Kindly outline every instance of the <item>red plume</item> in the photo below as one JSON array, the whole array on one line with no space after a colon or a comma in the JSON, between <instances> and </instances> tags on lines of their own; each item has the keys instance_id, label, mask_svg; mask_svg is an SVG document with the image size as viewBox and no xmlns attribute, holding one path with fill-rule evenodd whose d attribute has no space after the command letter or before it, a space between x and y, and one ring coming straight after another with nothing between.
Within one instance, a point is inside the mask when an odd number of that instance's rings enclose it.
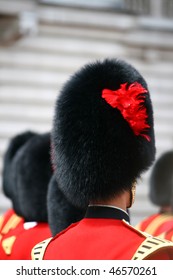
<instances>
[{"instance_id":1,"label":"red plume","mask_svg":"<svg viewBox=\"0 0 173 280\"><path fill-rule=\"evenodd\" d=\"M103 89L102 94L102 98L104 98L108 104L110 104L113 108L117 108L120 111L124 118L129 124L134 132L135 135L140 135L147 139L149 141L150 141L150 137L146 134L143 132L150 127L147 123L146 121L148 117L147 114L146 109L143 105L145 98L145 96L140 94L142 94L148 92L142 85L136 82L134 83L133 83L128 86L127 83L121 84L119 89L114 91L109 89Z\"/></svg>"}]
</instances>

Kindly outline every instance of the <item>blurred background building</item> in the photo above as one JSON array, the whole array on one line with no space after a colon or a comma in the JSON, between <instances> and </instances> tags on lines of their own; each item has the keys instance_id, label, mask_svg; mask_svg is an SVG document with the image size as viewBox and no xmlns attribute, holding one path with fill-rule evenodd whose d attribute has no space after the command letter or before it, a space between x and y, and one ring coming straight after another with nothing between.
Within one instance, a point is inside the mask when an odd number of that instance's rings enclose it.
<instances>
[{"instance_id":1,"label":"blurred background building","mask_svg":"<svg viewBox=\"0 0 173 280\"><path fill-rule=\"evenodd\" d=\"M10 138L18 133L29 129L40 132L45 132L51 130L55 101L62 83L66 81L71 73L87 62L108 57L118 57L132 63L143 75L148 82L154 107L157 157L163 152L173 148L173 0L86 0L0 0L0 215L10 206L10 202L5 198L2 192L2 178L3 156ZM151 171L147 171L138 183L136 201L131 211L131 223L135 224L157 210L148 200L148 179Z\"/></svg>"}]
</instances>

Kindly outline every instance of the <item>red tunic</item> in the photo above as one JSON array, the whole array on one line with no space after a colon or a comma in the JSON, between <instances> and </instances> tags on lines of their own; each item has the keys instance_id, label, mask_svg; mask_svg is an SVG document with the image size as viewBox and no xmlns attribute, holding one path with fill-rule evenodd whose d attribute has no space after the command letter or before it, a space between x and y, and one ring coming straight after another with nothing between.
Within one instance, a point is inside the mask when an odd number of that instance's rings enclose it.
<instances>
[{"instance_id":1,"label":"red tunic","mask_svg":"<svg viewBox=\"0 0 173 280\"><path fill-rule=\"evenodd\" d=\"M131 260L137 250L146 239L146 235L138 231L121 218L126 218L127 215L121 214L121 217L116 217L118 209L103 207L98 207L97 213L95 216L95 207L89 207L85 218L78 222L73 224L50 240L44 249L43 260L56 260L54 259L62 260ZM173 244L172 244L170 257L164 249L161 254L156 254L152 259L169 259L173 259ZM36 251L39 245L32 250L32 256L37 255L38 251ZM100 209L101 210L100 217L99 214ZM111 215L115 212L115 216ZM32 257L32 259L38 259L33 257Z\"/></svg>"},{"instance_id":2,"label":"red tunic","mask_svg":"<svg viewBox=\"0 0 173 280\"><path fill-rule=\"evenodd\" d=\"M159 237L169 240L173 242L173 228L165 232L160 235L159 236Z\"/></svg>"},{"instance_id":3,"label":"red tunic","mask_svg":"<svg viewBox=\"0 0 173 280\"><path fill-rule=\"evenodd\" d=\"M24 219L16 215L14 211L10 208L4 215L0 217L0 260L31 260L31 250L33 246L42 240L51 236L51 232L47 223L25 223Z\"/></svg>"},{"instance_id":4,"label":"red tunic","mask_svg":"<svg viewBox=\"0 0 173 280\"><path fill-rule=\"evenodd\" d=\"M171 229L173 228L173 215L163 214L154 214L140 222L135 228L136 228L139 230L144 231L152 235L157 236L158 236L164 232L166 232Z\"/></svg>"}]
</instances>

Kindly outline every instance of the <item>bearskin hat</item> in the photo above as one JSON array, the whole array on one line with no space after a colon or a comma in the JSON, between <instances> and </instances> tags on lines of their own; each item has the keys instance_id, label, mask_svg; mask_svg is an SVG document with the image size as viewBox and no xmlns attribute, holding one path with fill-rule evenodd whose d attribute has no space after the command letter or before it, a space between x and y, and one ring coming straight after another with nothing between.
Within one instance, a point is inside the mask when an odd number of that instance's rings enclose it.
<instances>
[{"instance_id":1,"label":"bearskin hat","mask_svg":"<svg viewBox=\"0 0 173 280\"><path fill-rule=\"evenodd\" d=\"M13 137L9 142L3 158L3 162L2 179L2 188L5 195L7 197L10 199L12 198L13 192L15 188L14 187L13 179L11 178L12 174L13 164L13 160L16 155L16 154L21 147L32 137L37 134L35 133L30 131L26 131Z\"/></svg>"},{"instance_id":2,"label":"bearskin hat","mask_svg":"<svg viewBox=\"0 0 173 280\"><path fill-rule=\"evenodd\" d=\"M12 191L10 189L10 195L14 209L17 214L25 219L25 221L47 222L47 194L48 184L53 172L52 170L50 156L50 133L38 134L37 133L27 132L19 135L12 140L10 148L13 146L13 143L17 143L19 139L26 139L25 144L23 140L23 145L16 145L16 148L14 149L15 153L11 158L10 168L9 175L10 183ZM31 136L27 140L27 135ZM5 185L6 180L4 183L4 188L6 188Z\"/></svg>"},{"instance_id":3,"label":"bearskin hat","mask_svg":"<svg viewBox=\"0 0 173 280\"><path fill-rule=\"evenodd\" d=\"M150 187L149 196L150 200L156 205L161 207L162 206L172 206L172 210L173 208L173 151L172 150L162 153L155 163L151 171L151 173L149 183Z\"/></svg>"},{"instance_id":4,"label":"bearskin hat","mask_svg":"<svg viewBox=\"0 0 173 280\"><path fill-rule=\"evenodd\" d=\"M54 236L58 233L66 228L71 224L76 222L83 218L85 213L86 209L76 207L69 202L60 189L56 180L55 175L53 175L49 183L48 190L47 202L48 212L48 222L53 236Z\"/></svg>"},{"instance_id":5,"label":"bearskin hat","mask_svg":"<svg viewBox=\"0 0 173 280\"><path fill-rule=\"evenodd\" d=\"M83 207L92 201L97 201L111 198L124 190L130 189L133 182L145 171L150 167L155 158L155 142L153 120L153 110L148 87L146 82L140 73L131 65L122 60L114 59L107 59L87 64L74 74L65 84L62 89L56 102L52 134L52 143L54 148L53 155L53 163L56 167L55 174L61 190L74 205Z\"/></svg>"}]
</instances>

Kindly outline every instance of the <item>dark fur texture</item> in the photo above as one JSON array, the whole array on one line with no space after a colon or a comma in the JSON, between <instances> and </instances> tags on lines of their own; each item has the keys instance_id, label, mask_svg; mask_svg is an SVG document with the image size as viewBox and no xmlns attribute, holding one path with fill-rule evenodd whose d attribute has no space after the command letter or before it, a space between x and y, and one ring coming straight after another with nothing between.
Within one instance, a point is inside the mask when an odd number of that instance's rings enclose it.
<instances>
[{"instance_id":1,"label":"dark fur texture","mask_svg":"<svg viewBox=\"0 0 173 280\"><path fill-rule=\"evenodd\" d=\"M48 189L47 206L48 204L48 220L51 231L53 236L54 236L58 233L66 228L71 224L78 221L83 218L85 213L86 209L78 208L72 205L66 198L60 189L59 189L55 176L53 175L50 181Z\"/></svg>"},{"instance_id":2,"label":"dark fur texture","mask_svg":"<svg viewBox=\"0 0 173 280\"><path fill-rule=\"evenodd\" d=\"M35 135L37 135L35 133L30 131L27 131L23 133L13 137L9 142L7 149L5 152L3 160L2 182L2 186L5 196L11 199L13 194L14 188L15 190L13 181L11 177L13 166L13 161L18 151L29 139Z\"/></svg>"},{"instance_id":3,"label":"dark fur texture","mask_svg":"<svg viewBox=\"0 0 173 280\"><path fill-rule=\"evenodd\" d=\"M47 194L48 184L50 179L52 175L52 171L50 159L50 133L46 133L44 134L35 134L31 137L28 137L28 139L23 145L16 147L15 153L12 158L10 166L9 175L13 189L11 198L15 212L20 216L21 216L27 221L47 222ZM24 133L17 137L21 138L27 134ZM5 187L5 181L4 183L4 189Z\"/></svg>"},{"instance_id":4,"label":"dark fur texture","mask_svg":"<svg viewBox=\"0 0 173 280\"><path fill-rule=\"evenodd\" d=\"M150 189L149 196L152 202L158 206L172 206L172 211L173 209L173 151L167 151L160 156L155 163L152 169L152 170L150 178Z\"/></svg>"},{"instance_id":5,"label":"dark fur texture","mask_svg":"<svg viewBox=\"0 0 173 280\"><path fill-rule=\"evenodd\" d=\"M147 90L147 85L144 79L135 68L123 61L114 59L105 59L107 60L86 65L71 77L67 82L62 89L56 104L53 128L52 139L54 149L54 163L56 167L56 177L63 192L74 205L81 207L86 206L90 201L97 200L104 200L116 195L124 190L131 188L132 182L148 169L154 160L155 156L155 144L153 124L153 110L149 94L144 94L146 97L144 105L147 111L148 117L147 123L151 126L147 134L152 138L149 143L144 137L135 135L127 122L122 116L120 111L111 107L101 96L102 90L106 88L114 90L118 89L122 83L126 83L140 82Z\"/></svg>"}]
</instances>

